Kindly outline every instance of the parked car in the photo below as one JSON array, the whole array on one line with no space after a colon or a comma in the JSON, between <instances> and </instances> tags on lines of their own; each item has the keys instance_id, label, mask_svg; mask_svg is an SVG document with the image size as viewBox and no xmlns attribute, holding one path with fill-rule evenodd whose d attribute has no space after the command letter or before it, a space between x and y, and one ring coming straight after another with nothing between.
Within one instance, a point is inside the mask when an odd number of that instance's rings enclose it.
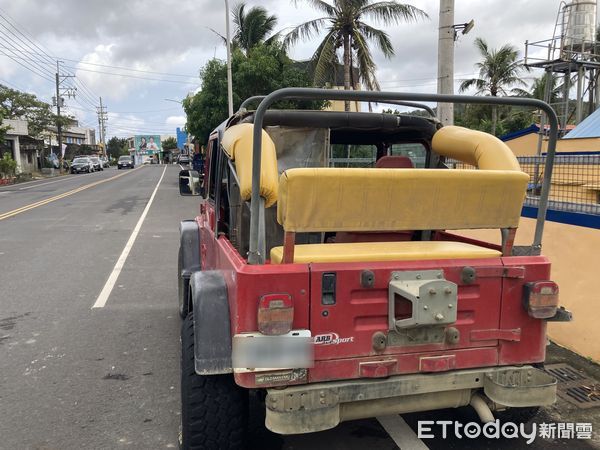
<instances>
[{"instance_id":1,"label":"parked car","mask_svg":"<svg viewBox=\"0 0 600 450\"><path fill-rule=\"evenodd\" d=\"M181 164L189 164L190 162L190 158L188 154L185 154L183 153L178 156L178 163Z\"/></svg>"},{"instance_id":2,"label":"parked car","mask_svg":"<svg viewBox=\"0 0 600 450\"><path fill-rule=\"evenodd\" d=\"M82 172L89 173L94 172L94 165L90 158L86 157L77 157L73 159L71 164L70 171L72 174L77 173L84 173Z\"/></svg>"},{"instance_id":3,"label":"parked car","mask_svg":"<svg viewBox=\"0 0 600 450\"><path fill-rule=\"evenodd\" d=\"M117 167L118 169L127 168L134 168L134 164L133 160L131 156L123 155L125 156L120 156L118 160Z\"/></svg>"},{"instance_id":4,"label":"parked car","mask_svg":"<svg viewBox=\"0 0 600 450\"><path fill-rule=\"evenodd\" d=\"M102 167L104 168L108 168L110 167L110 163L107 157L100 157L100 161L102 162Z\"/></svg>"},{"instance_id":5,"label":"parked car","mask_svg":"<svg viewBox=\"0 0 600 450\"><path fill-rule=\"evenodd\" d=\"M90 159L92 162L94 166L94 170L99 171L103 171L103 164L99 157L95 156L91 156Z\"/></svg>"}]
</instances>

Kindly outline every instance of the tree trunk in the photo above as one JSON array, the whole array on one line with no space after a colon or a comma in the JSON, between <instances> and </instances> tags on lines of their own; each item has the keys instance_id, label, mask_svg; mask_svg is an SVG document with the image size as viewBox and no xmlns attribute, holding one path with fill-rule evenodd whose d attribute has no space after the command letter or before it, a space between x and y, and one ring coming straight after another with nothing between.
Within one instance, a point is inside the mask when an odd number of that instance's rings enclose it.
<instances>
[{"instance_id":1,"label":"tree trunk","mask_svg":"<svg viewBox=\"0 0 600 450\"><path fill-rule=\"evenodd\" d=\"M497 121L497 105L493 105L492 108L492 115L491 119L492 125L491 123L492 128L491 130L491 134L495 136L496 135Z\"/></svg>"},{"instance_id":2,"label":"tree trunk","mask_svg":"<svg viewBox=\"0 0 600 450\"><path fill-rule=\"evenodd\" d=\"M343 56L344 62L344 90L351 90L351 84L350 80L351 76L351 61L350 54L351 50L350 45L350 37L348 34L344 34L344 52ZM345 111L350 111L350 102L345 100Z\"/></svg>"}]
</instances>

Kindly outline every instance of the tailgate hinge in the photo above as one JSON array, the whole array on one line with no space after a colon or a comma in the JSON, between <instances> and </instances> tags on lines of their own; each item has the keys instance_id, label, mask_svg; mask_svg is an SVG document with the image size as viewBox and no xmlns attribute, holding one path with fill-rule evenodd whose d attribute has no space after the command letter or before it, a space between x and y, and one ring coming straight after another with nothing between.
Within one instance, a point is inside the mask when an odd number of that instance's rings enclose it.
<instances>
[{"instance_id":1,"label":"tailgate hinge","mask_svg":"<svg viewBox=\"0 0 600 450\"><path fill-rule=\"evenodd\" d=\"M470 340L473 341L503 340L506 341L521 341L521 328L515 329L497 329L475 330L470 331Z\"/></svg>"},{"instance_id":2,"label":"tailgate hinge","mask_svg":"<svg viewBox=\"0 0 600 450\"><path fill-rule=\"evenodd\" d=\"M521 266L485 266L483 267L472 267L468 268L470 271L474 271L474 274L469 278L472 280L479 278L494 278L498 277L507 278L514 278L521 279L525 277L525 268ZM464 273L463 276L463 281L471 281L465 278ZM466 271L467 267L463 268L463 273Z\"/></svg>"}]
</instances>

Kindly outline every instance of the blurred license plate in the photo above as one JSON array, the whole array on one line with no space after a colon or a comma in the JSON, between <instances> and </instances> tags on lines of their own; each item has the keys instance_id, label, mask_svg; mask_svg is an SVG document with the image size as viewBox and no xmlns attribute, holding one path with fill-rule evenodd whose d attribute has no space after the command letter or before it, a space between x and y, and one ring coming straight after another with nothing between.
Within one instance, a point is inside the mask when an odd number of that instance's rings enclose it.
<instances>
[{"instance_id":1,"label":"blurred license plate","mask_svg":"<svg viewBox=\"0 0 600 450\"><path fill-rule=\"evenodd\" d=\"M234 371L237 373L272 370L302 368L311 368L314 364L313 341L309 330L293 330L285 335L269 336L258 333L247 333L234 335L232 345L232 360Z\"/></svg>"}]
</instances>

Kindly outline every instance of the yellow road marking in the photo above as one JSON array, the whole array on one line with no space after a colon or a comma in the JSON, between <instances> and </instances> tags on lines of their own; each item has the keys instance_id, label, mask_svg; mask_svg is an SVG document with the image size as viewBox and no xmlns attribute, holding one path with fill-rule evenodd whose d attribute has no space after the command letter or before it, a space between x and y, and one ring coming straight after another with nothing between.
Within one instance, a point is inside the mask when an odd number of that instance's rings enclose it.
<instances>
[{"instance_id":1,"label":"yellow road marking","mask_svg":"<svg viewBox=\"0 0 600 450\"><path fill-rule=\"evenodd\" d=\"M119 174L110 178L100 180L57 195L31 204L0 214L0 221L17 215L30 210L64 198L87 189L121 177L126 175L139 169L144 166L141 166L130 171Z\"/></svg>"}]
</instances>

